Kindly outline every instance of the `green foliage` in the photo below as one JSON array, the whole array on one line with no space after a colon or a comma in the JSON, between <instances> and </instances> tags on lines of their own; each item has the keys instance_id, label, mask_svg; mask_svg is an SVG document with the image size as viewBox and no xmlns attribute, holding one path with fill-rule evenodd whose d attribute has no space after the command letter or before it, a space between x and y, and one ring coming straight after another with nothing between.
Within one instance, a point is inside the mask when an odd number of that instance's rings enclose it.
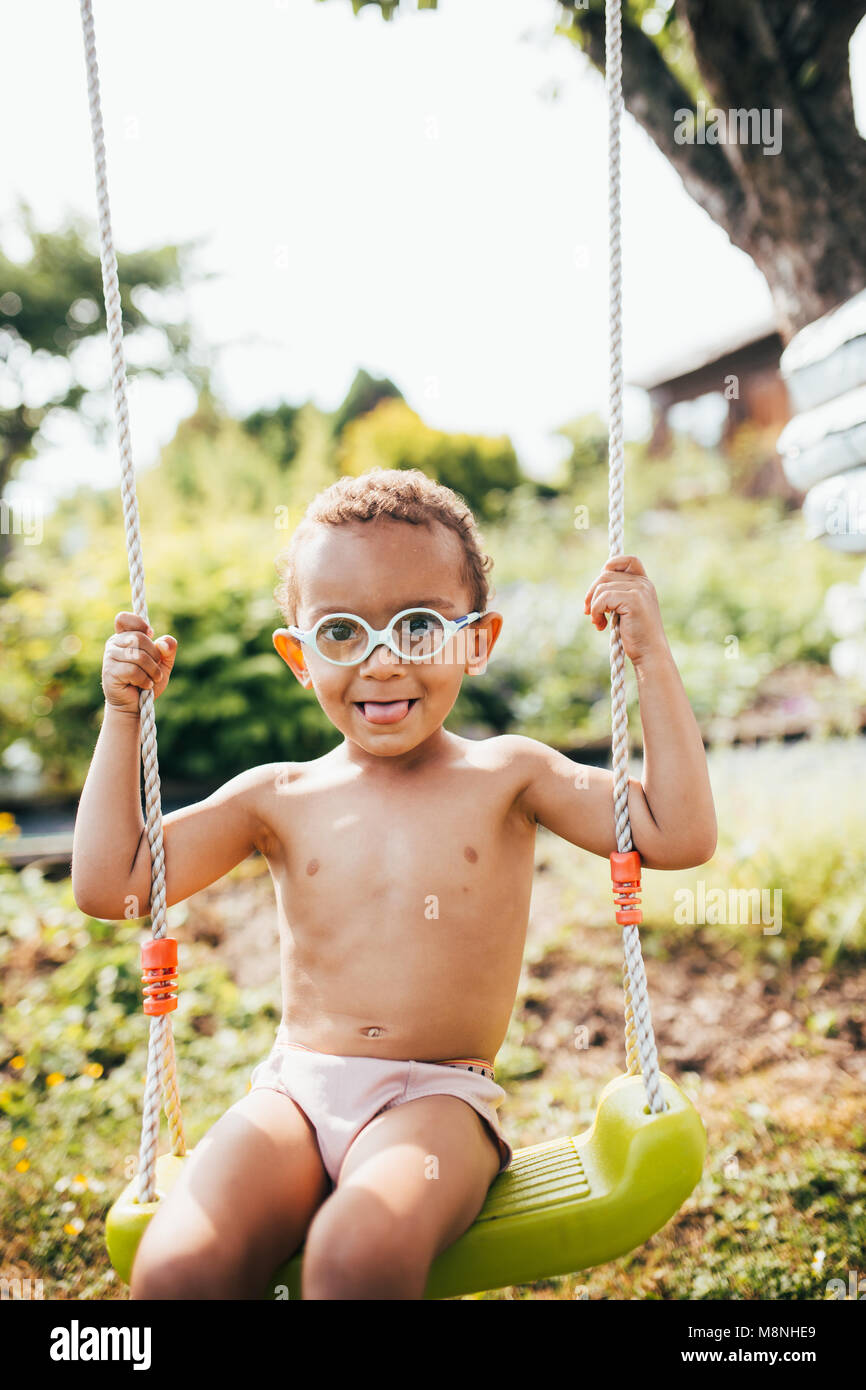
<instances>
[{"instance_id":1,"label":"green foliage","mask_svg":"<svg viewBox=\"0 0 866 1390\"><path fill-rule=\"evenodd\" d=\"M214 785L251 766L288 757L308 759L332 748L336 734L314 699L294 679L273 648L271 632L283 622L272 595L277 579L273 560L302 511L276 463L236 424L205 407L181 426L160 467L141 474L137 484L150 620L156 634L172 633L179 642L177 664L167 691L155 705L162 779ZM114 630L114 613L132 608L119 493L96 496L84 491L62 503L47 522L41 546L20 546L6 568L6 582L16 584L0 608L7 652L0 701L1 749L22 738L44 762L47 780L57 791L74 792L83 784L105 705L100 680L104 645Z\"/></svg>"},{"instance_id":2,"label":"green foliage","mask_svg":"<svg viewBox=\"0 0 866 1390\"><path fill-rule=\"evenodd\" d=\"M824 613L824 596L831 583L856 577L863 561L803 542L801 514L789 514L776 499L747 499L730 495L727 463L721 456L680 440L668 459L651 458L642 445L627 447L625 552L638 555L657 591L666 632L696 716L704 729L749 709L769 674L796 662L827 663L834 640ZM608 559L607 470L599 461L600 441L590 424L577 430L574 457L564 468L568 483L559 498L547 502L534 496L530 487L515 488L501 520L485 529L485 545L495 559L492 602L506 617L489 671L511 711L514 729L565 749L610 738L609 628L597 633L583 612L584 595ZM859 692L839 681L839 718L841 725L855 716ZM633 677L627 687L635 708Z\"/></svg>"},{"instance_id":3,"label":"green foliage","mask_svg":"<svg viewBox=\"0 0 866 1390\"><path fill-rule=\"evenodd\" d=\"M608 433L605 424L597 414L591 414L580 418L561 427L556 433L570 442L572 451L560 469L558 481L561 491L582 490L588 487L598 491L599 480L607 478L608 460Z\"/></svg>"},{"instance_id":4,"label":"green foliage","mask_svg":"<svg viewBox=\"0 0 866 1390\"><path fill-rule=\"evenodd\" d=\"M496 438L448 433L427 426L404 400L383 400L374 410L350 423L343 432L337 454L341 473L358 476L376 466L399 469L418 468L461 495L480 520L501 515L507 494L523 480L513 447L507 437Z\"/></svg>"},{"instance_id":5,"label":"green foliage","mask_svg":"<svg viewBox=\"0 0 866 1390\"><path fill-rule=\"evenodd\" d=\"M677 11L675 0L623 0L622 26L637 31L656 47L665 64L695 101L708 98L700 75L688 29ZM586 47L588 25L593 22L604 30L605 0L560 0L561 18L552 25L554 32L567 37L581 47ZM383 20L390 22L401 8L401 0L350 0L355 16L369 5L380 10ZM438 9L438 0L403 0L403 13ZM318 0L320 4L331 0Z\"/></svg>"},{"instance_id":6,"label":"green foliage","mask_svg":"<svg viewBox=\"0 0 866 1390\"><path fill-rule=\"evenodd\" d=\"M403 400L403 395L389 378L374 378L365 369L358 369L344 400L332 416L332 427L335 438L341 436L348 425L373 410L383 400Z\"/></svg>"},{"instance_id":7,"label":"green foliage","mask_svg":"<svg viewBox=\"0 0 866 1390\"><path fill-rule=\"evenodd\" d=\"M654 46L665 65L676 78L692 101L708 100L708 94L701 76L689 30L679 14L674 0L623 0L622 15L624 43L629 29ZM587 34L591 23L604 34L605 0L561 0L564 17L556 26L556 33L564 35L583 48L587 48Z\"/></svg>"},{"instance_id":8,"label":"green foliage","mask_svg":"<svg viewBox=\"0 0 866 1390\"><path fill-rule=\"evenodd\" d=\"M45 1297L110 1298L114 1280L104 1248L104 1218L109 1204L136 1169L148 1028L141 1008L139 955L149 920L109 923L83 917L73 903L70 882L50 884L33 868L16 874L0 863L0 972L5 1006L0 1031L0 1152L3 1156L0 1237L4 1274L22 1265L46 1281ZM183 987L172 1024L181 1061L181 1095L196 1097L185 1118L190 1147L227 1107L245 1094L251 1070L269 1049L279 1014L278 988L239 991L205 946L184 942L181 947ZM182 925L188 909L182 903L168 910L170 933Z\"/></svg>"},{"instance_id":9,"label":"green foliage","mask_svg":"<svg viewBox=\"0 0 866 1390\"><path fill-rule=\"evenodd\" d=\"M162 775L174 781L215 784L256 763L319 756L339 740L311 693L301 689L273 649L270 633L284 622L272 595L278 578L273 564L313 495L344 471L360 473L374 464L417 466L463 493L482 517L485 549L495 558L490 605L504 612L504 627L487 672L465 681L447 727L488 733L518 731L563 748L606 743L610 736L609 635L593 629L583 612L583 595L607 559L607 471L597 422L579 421L563 430L575 443L558 492L547 498L519 474L509 443L430 430L402 400L387 400L350 423L336 445L329 417L308 402L291 419L297 447L289 465L203 391L195 414L180 425L159 466L140 473L137 486L150 615L155 631L176 635L180 650L170 686L156 706ZM770 674L791 664L824 666L834 639L826 623L823 597L832 582L857 577L859 560L803 542L801 518L773 500L730 496L727 462L719 456L681 441L668 459L651 459L639 445L627 449L627 551L640 555L659 597L665 628L697 718L706 729L751 707ZM84 780L102 715L101 663L116 612L132 607L119 493L81 489L46 519L41 545L16 544L0 583L0 620L4 635L4 678L0 692L0 753L20 739L43 761L49 786L75 794ZM859 693L826 673L834 705L815 717L839 726L856 714Z\"/></svg>"},{"instance_id":10,"label":"green foliage","mask_svg":"<svg viewBox=\"0 0 866 1390\"><path fill-rule=\"evenodd\" d=\"M299 444L298 421L301 409L284 402L273 409L255 411L241 421L242 428L261 443L262 447L283 467L290 465L297 455Z\"/></svg>"},{"instance_id":11,"label":"green foliage","mask_svg":"<svg viewBox=\"0 0 866 1390\"><path fill-rule=\"evenodd\" d=\"M91 222L75 217L57 231L40 231L28 204L19 202L18 219L33 249L27 261L12 261L0 251L0 355L18 400L0 410L0 494L16 461L33 456L39 430L52 411L78 409L88 392L78 371L83 358L79 350L86 340L105 331L101 269ZM140 366L130 361L126 372L130 379L143 374L159 376L180 371L201 384L208 374L192 360L189 326L166 310L164 295L190 280L192 254L196 241L117 256L123 332L129 340L158 329L168 358ZM59 385L37 404L24 389L24 379L35 355L42 361L65 360L69 368ZM97 435L104 432L108 418L93 420ZM110 366L106 356L106 383Z\"/></svg>"},{"instance_id":12,"label":"green foliage","mask_svg":"<svg viewBox=\"0 0 866 1390\"><path fill-rule=\"evenodd\" d=\"M322 414L309 404L296 407L284 401L274 408L257 410L241 421L243 428L261 443L282 467L288 467L296 461L303 448L305 415L317 414L325 421L334 442L338 439L348 424L373 410L382 400L391 399L403 400L402 394L389 378L374 378L364 369L359 368L342 403L329 415ZM330 482L338 476L335 468Z\"/></svg>"},{"instance_id":13,"label":"green foliage","mask_svg":"<svg viewBox=\"0 0 866 1390\"><path fill-rule=\"evenodd\" d=\"M676 872L643 870L644 953L656 952L663 958L676 949L684 933L697 936L714 959L729 952L750 969L769 964L783 972L813 957L824 971L853 967L866 962L866 922L862 910L862 846L866 840L866 809L862 794L864 751L862 738L805 739L789 744L768 742L757 747L711 748L706 756L719 829L717 849L709 863ZM580 922L609 921L610 880L607 860L577 853L571 845L544 831L543 847L549 869L568 886L568 899L580 905ZM726 907L715 921L708 910L702 923L697 916L702 884L705 904L714 890L722 889ZM833 1019L816 1009L809 1031L832 1036ZM687 900L694 906L694 922L688 923L680 907ZM761 910L754 890L768 892Z\"/></svg>"}]
</instances>

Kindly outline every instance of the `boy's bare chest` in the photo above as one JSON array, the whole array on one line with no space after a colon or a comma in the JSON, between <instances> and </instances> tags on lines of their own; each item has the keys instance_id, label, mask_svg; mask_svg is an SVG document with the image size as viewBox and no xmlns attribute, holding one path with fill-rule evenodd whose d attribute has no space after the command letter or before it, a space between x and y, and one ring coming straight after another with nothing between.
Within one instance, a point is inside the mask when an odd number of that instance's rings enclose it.
<instances>
[{"instance_id":1,"label":"boy's bare chest","mask_svg":"<svg viewBox=\"0 0 866 1390\"><path fill-rule=\"evenodd\" d=\"M518 809L515 774L484 775L427 780L424 788L381 784L371 789L347 779L294 785L294 793L271 815L273 849L268 858L277 898L286 1015L295 1027L323 1014L349 1030L297 1034L298 1039L327 1050L357 1051L358 1030L372 1024L398 1033L401 1047L422 1045L426 1055L493 1055L504 1034L520 969L531 893L536 825ZM478 1033L465 1030L465 999L473 1000L473 1016L487 1021ZM423 999L431 1035L418 1041L418 1010Z\"/></svg>"},{"instance_id":2,"label":"boy's bare chest","mask_svg":"<svg viewBox=\"0 0 866 1390\"><path fill-rule=\"evenodd\" d=\"M476 775L441 777L425 786L401 785L360 786L342 783L288 787L284 798L275 798L269 818L272 842L268 856L272 870L291 897L335 893L359 894L368 901L406 893L412 895L492 893L515 873L531 873L535 829L515 807L515 790L508 776L481 771Z\"/></svg>"}]
</instances>

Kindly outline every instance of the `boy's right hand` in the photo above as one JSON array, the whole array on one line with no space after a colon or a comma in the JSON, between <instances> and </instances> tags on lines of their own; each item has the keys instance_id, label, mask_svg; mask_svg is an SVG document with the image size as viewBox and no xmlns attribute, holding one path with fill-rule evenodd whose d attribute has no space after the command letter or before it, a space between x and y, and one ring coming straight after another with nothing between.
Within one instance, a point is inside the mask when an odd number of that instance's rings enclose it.
<instances>
[{"instance_id":1,"label":"boy's right hand","mask_svg":"<svg viewBox=\"0 0 866 1390\"><path fill-rule=\"evenodd\" d=\"M176 638L166 635L154 642L152 630L142 617L130 612L120 612L115 617L115 634L106 641L102 672L102 686L107 704L123 712L139 713L139 689L152 689L156 699L166 688L174 664L177 648Z\"/></svg>"}]
</instances>

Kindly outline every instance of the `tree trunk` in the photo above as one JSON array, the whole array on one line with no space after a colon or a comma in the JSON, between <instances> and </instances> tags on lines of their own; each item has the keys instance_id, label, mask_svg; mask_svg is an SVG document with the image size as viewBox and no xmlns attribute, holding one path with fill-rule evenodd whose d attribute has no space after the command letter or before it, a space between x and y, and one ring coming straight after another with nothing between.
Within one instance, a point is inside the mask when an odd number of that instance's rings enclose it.
<instances>
[{"instance_id":1,"label":"tree trunk","mask_svg":"<svg viewBox=\"0 0 866 1390\"><path fill-rule=\"evenodd\" d=\"M677 13L690 32L696 61L713 108L721 112L764 110L770 132L782 125L779 153L764 153L763 143L676 143L675 134L684 125L677 112L696 109L693 99L666 64L660 48L624 14L623 49L624 103L680 174L687 191L754 261L768 281L784 340L864 287L866 280L866 145L855 125L847 45L866 7L863 0L677 0ZM576 8L590 58L601 70L604 65L604 15Z\"/></svg>"}]
</instances>

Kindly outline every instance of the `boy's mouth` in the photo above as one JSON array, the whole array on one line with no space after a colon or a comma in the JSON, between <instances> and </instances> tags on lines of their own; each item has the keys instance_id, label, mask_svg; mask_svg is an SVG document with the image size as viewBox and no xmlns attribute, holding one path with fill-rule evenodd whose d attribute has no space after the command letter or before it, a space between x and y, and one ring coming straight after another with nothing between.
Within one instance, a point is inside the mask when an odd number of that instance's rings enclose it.
<instances>
[{"instance_id":1,"label":"boy's mouth","mask_svg":"<svg viewBox=\"0 0 866 1390\"><path fill-rule=\"evenodd\" d=\"M416 698L387 701L370 700L362 702L354 702L356 707L360 712L367 722L375 724L391 724L402 721L419 700Z\"/></svg>"}]
</instances>

